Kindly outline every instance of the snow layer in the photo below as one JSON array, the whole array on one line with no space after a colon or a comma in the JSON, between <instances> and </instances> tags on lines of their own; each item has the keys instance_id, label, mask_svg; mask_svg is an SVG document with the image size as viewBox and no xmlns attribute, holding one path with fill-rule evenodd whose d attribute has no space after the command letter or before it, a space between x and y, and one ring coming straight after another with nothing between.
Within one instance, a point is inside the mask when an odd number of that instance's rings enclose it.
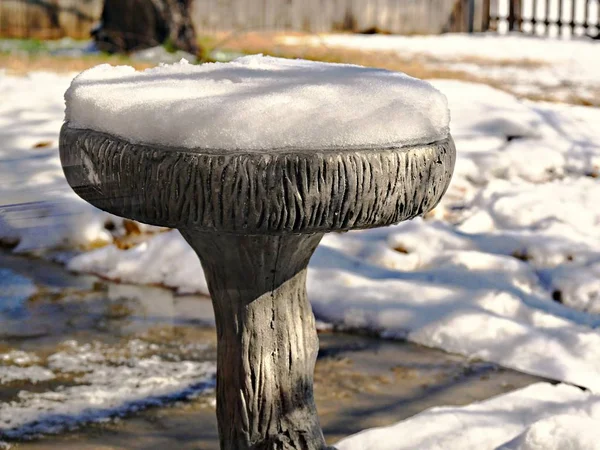
<instances>
[{"instance_id":1,"label":"snow layer","mask_svg":"<svg viewBox=\"0 0 600 450\"><path fill-rule=\"evenodd\" d=\"M60 387L54 390L21 391L15 400L0 403L0 439L30 438L42 434L53 434L72 429L87 423L100 422L145 408L196 396L205 391L214 389L215 363L182 359L168 360L158 355L167 351L159 345L131 339L123 348L109 346L98 342L83 344L73 341L63 342L62 349L50 355L47 359L45 368L39 366L21 367L0 365L0 385L17 380L33 383L62 377L66 374L73 374L72 386ZM10 376L20 369L22 377L10 379Z\"/></svg>"},{"instance_id":2,"label":"snow layer","mask_svg":"<svg viewBox=\"0 0 600 450\"><path fill-rule=\"evenodd\" d=\"M407 51L413 54L429 54L435 56L481 58L495 60L516 59L528 61L568 62L575 61L577 67L564 67L574 73L576 69L585 67L588 62L593 65L599 63L586 59L597 53L597 45L592 39L575 40L543 39L516 33L505 36L501 36L493 33L471 34L449 33L442 35L416 36L384 35L336 34L313 36L283 36L279 38L282 44L292 44L325 45L331 47L355 48L372 51L383 50L396 50ZM589 75L594 67L587 67L586 71Z\"/></svg>"},{"instance_id":3,"label":"snow layer","mask_svg":"<svg viewBox=\"0 0 600 450\"><path fill-rule=\"evenodd\" d=\"M67 266L73 270L100 274L105 277L123 282L158 284L177 288L180 293L187 293L200 292L208 294L208 288L198 259L195 253L191 251L189 245L181 236L177 230L166 233L162 233L128 251L124 252L113 246L108 246L95 252L89 252L70 262Z\"/></svg>"},{"instance_id":4,"label":"snow layer","mask_svg":"<svg viewBox=\"0 0 600 450\"><path fill-rule=\"evenodd\" d=\"M122 137L129 141L190 148L239 149L247 150L293 148L309 149L331 147L378 146L403 145L432 142L446 137L448 133L449 114L445 97L428 83L399 73L356 66L274 58L257 55L240 58L230 63L191 65L186 61L137 72L131 67L102 65L84 72L74 79L66 95L66 119L72 127L93 129Z\"/></svg>"},{"instance_id":5,"label":"snow layer","mask_svg":"<svg viewBox=\"0 0 600 450\"><path fill-rule=\"evenodd\" d=\"M25 381L29 383L36 383L49 380L55 378L54 374L50 371L42 367L37 366L21 367L12 367L0 366L0 385L11 383L17 381Z\"/></svg>"},{"instance_id":6,"label":"snow layer","mask_svg":"<svg viewBox=\"0 0 600 450\"><path fill-rule=\"evenodd\" d=\"M122 219L99 210L79 198L66 182L58 155L58 134L64 118L64 94L75 74L68 76L45 73L32 73L24 77L14 77L6 75L0 69L0 244L17 244L15 251L23 253L43 252L48 249L80 250L113 242L114 237L125 234ZM149 232L157 228L139 224L140 230ZM112 231L105 228L108 223Z\"/></svg>"},{"instance_id":7,"label":"snow layer","mask_svg":"<svg viewBox=\"0 0 600 450\"><path fill-rule=\"evenodd\" d=\"M0 242L19 243L15 251L28 252L54 247L76 248L92 243L104 243L113 242L110 233L104 229L104 224L111 216L92 207L74 194L64 177L58 156L58 131L62 123L64 104L62 97L71 77L45 73L34 73L24 77L12 77L0 73Z\"/></svg>"},{"instance_id":8,"label":"snow layer","mask_svg":"<svg viewBox=\"0 0 600 450\"><path fill-rule=\"evenodd\" d=\"M528 428L512 442L502 446L499 450L596 450L600 448L600 431L597 418L593 419L589 418L584 415L574 415L562 414L541 420Z\"/></svg>"},{"instance_id":9,"label":"snow layer","mask_svg":"<svg viewBox=\"0 0 600 450\"><path fill-rule=\"evenodd\" d=\"M291 45L325 46L331 48L346 48L368 52L384 52L394 54L401 60L417 61L433 69L440 68L462 73L470 79L479 78L489 80L516 94L538 96L561 101L582 99L599 106L600 90L600 63L597 58L598 44L590 39L575 39L568 41L558 39L540 38L518 34L503 36L492 34L481 34L477 35L452 33L438 36L403 36L340 34L313 36L282 36L279 43Z\"/></svg>"},{"instance_id":10,"label":"snow layer","mask_svg":"<svg viewBox=\"0 0 600 450\"><path fill-rule=\"evenodd\" d=\"M600 397L586 393L572 386L539 383L517 391L463 407L438 407L427 410L395 425L364 431L341 441L336 445L339 450L411 450L416 449L439 450L455 449L468 450L598 450L600 446L598 427L600 416Z\"/></svg>"}]
</instances>

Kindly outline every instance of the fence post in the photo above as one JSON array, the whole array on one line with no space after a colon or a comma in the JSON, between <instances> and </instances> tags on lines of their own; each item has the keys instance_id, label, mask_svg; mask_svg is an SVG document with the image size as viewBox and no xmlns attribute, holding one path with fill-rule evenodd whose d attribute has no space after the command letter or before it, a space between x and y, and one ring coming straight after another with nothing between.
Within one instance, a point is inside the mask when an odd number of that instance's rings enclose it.
<instances>
[{"instance_id":1,"label":"fence post","mask_svg":"<svg viewBox=\"0 0 600 450\"><path fill-rule=\"evenodd\" d=\"M600 1L598 1L597 10L596 33L596 37L600 39Z\"/></svg>"},{"instance_id":2,"label":"fence post","mask_svg":"<svg viewBox=\"0 0 600 450\"><path fill-rule=\"evenodd\" d=\"M450 27L449 31L454 32L465 32L467 29L467 11L468 5L465 4L470 0L456 0L451 16Z\"/></svg>"},{"instance_id":3,"label":"fence post","mask_svg":"<svg viewBox=\"0 0 600 450\"><path fill-rule=\"evenodd\" d=\"M591 27L591 23L589 21L589 0L585 0L584 3L584 10L583 27L583 31L584 35L589 35L590 33L589 32ZM600 1L599 3L599 8L600 6Z\"/></svg>"},{"instance_id":4,"label":"fence post","mask_svg":"<svg viewBox=\"0 0 600 450\"><path fill-rule=\"evenodd\" d=\"M571 36L575 36L576 22L575 18L576 14L576 10L577 2L574 0L572 0L571 5L571 13L570 20Z\"/></svg>"},{"instance_id":5,"label":"fence post","mask_svg":"<svg viewBox=\"0 0 600 450\"><path fill-rule=\"evenodd\" d=\"M490 27L490 22L491 4L491 0L482 0L482 13L481 11L482 17L482 25L481 31L484 32L489 31Z\"/></svg>"},{"instance_id":6,"label":"fence post","mask_svg":"<svg viewBox=\"0 0 600 450\"><path fill-rule=\"evenodd\" d=\"M558 37L561 37L563 33L563 23L564 25L563 18L563 0L558 0L558 18L557 22L558 28Z\"/></svg>"},{"instance_id":7,"label":"fence post","mask_svg":"<svg viewBox=\"0 0 600 450\"><path fill-rule=\"evenodd\" d=\"M475 4L475 0L468 0L467 7L467 32L469 33L473 33L474 31L474 24Z\"/></svg>"},{"instance_id":8,"label":"fence post","mask_svg":"<svg viewBox=\"0 0 600 450\"><path fill-rule=\"evenodd\" d=\"M521 0L510 0L509 5L509 10L508 23L509 31L521 31ZM563 0L558 0L560 4Z\"/></svg>"}]
</instances>

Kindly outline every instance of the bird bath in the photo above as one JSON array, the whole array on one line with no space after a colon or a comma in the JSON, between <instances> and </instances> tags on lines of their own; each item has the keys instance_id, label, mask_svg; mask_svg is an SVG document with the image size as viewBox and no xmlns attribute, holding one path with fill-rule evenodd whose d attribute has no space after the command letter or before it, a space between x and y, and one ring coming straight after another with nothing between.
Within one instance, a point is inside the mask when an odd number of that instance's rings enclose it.
<instances>
[{"instance_id":1,"label":"bird bath","mask_svg":"<svg viewBox=\"0 0 600 450\"><path fill-rule=\"evenodd\" d=\"M224 149L136 142L116 134L73 125L67 117L60 134L60 155L66 178L78 196L105 211L145 223L178 229L200 258L215 309L218 344L217 371L217 416L222 450L293 449L321 450L326 448L313 399L313 372L318 350L318 339L305 285L308 263L324 233L391 225L430 211L439 201L448 186L454 166L455 150L450 134L427 144L405 145L361 145L311 148L289 146L277 151L250 148ZM72 108L70 120L77 119Z\"/></svg>"}]
</instances>

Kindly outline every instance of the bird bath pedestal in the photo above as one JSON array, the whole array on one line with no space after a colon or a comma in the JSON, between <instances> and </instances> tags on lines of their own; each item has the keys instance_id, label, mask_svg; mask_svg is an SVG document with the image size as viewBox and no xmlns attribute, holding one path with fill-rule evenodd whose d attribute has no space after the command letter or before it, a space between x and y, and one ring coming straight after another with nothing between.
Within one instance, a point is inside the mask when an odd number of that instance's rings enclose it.
<instances>
[{"instance_id":1,"label":"bird bath pedestal","mask_svg":"<svg viewBox=\"0 0 600 450\"><path fill-rule=\"evenodd\" d=\"M112 135L86 129L72 129L67 121L61 130L60 155L67 180L78 195L92 204L111 213L146 223L178 229L200 258L212 297L218 334L217 413L221 450L321 450L327 448L320 428L313 396L313 374L318 348L314 318L306 294L305 283L308 263L324 233L391 225L427 212L437 204L448 186L454 166L455 150L451 137L426 145L386 148L261 151L226 151L134 144Z\"/></svg>"}]
</instances>

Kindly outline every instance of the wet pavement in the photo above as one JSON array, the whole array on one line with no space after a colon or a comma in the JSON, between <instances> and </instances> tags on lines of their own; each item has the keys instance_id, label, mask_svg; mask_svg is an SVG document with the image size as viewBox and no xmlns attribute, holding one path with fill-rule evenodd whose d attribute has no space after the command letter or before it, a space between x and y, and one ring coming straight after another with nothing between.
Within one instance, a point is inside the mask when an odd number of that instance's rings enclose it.
<instances>
[{"instance_id":1,"label":"wet pavement","mask_svg":"<svg viewBox=\"0 0 600 450\"><path fill-rule=\"evenodd\" d=\"M109 282L96 277L70 274L59 264L13 255L3 249L0 253L0 420L3 405L21 401L25 390L32 396L46 392L63 394L79 387L94 387L94 382L110 392L111 382L89 375L85 378L74 376L64 361L90 365L89 374L113 369L116 378L131 370L143 381L144 376L158 376L148 363L153 361L178 370L183 363L198 368L215 361L216 342L212 309L209 298L199 296L181 296L161 287L127 285ZM473 360L405 342L383 340L367 335L322 331L320 335L320 351L315 374L315 397L325 435L330 443L366 428L391 424L433 406L468 404L536 382L539 378L498 367L494 364ZM21 449L218 449L213 390L209 386L184 395L169 395L154 403L137 398L138 406L112 414L111 409L93 423L74 423L57 434L24 441L16 437L8 438L0 433L0 438ZM58 354L63 359L59 370L55 369ZM38 381L22 376L25 370ZM89 354L102 360L91 362Z\"/></svg>"}]
</instances>

